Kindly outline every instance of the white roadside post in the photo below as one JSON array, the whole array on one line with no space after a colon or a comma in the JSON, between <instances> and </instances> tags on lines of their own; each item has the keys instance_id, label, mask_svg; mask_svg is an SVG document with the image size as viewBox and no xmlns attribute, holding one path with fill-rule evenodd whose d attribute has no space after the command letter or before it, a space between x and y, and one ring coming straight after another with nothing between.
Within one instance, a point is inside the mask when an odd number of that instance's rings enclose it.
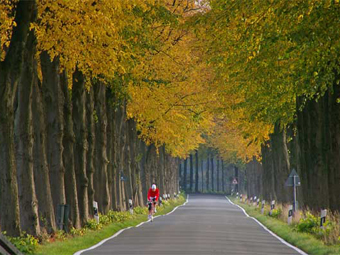
<instances>
[{"instance_id":1,"label":"white roadside post","mask_svg":"<svg viewBox=\"0 0 340 255\"><path fill-rule=\"evenodd\" d=\"M236 196L237 199L239 197L239 193L237 191Z\"/></svg>"},{"instance_id":2,"label":"white roadside post","mask_svg":"<svg viewBox=\"0 0 340 255\"><path fill-rule=\"evenodd\" d=\"M293 205L291 205L289 206L288 215L288 219L287 222L288 220L288 224L289 226L292 222L293 214Z\"/></svg>"},{"instance_id":3,"label":"white roadside post","mask_svg":"<svg viewBox=\"0 0 340 255\"><path fill-rule=\"evenodd\" d=\"M258 197L257 202L257 206L255 207L259 208L260 199Z\"/></svg>"},{"instance_id":4,"label":"white roadside post","mask_svg":"<svg viewBox=\"0 0 340 255\"><path fill-rule=\"evenodd\" d=\"M321 210L321 213L320 226L321 229L324 229L324 224L326 220L327 212L327 210Z\"/></svg>"},{"instance_id":5,"label":"white roadside post","mask_svg":"<svg viewBox=\"0 0 340 255\"><path fill-rule=\"evenodd\" d=\"M253 206L256 206L257 197L256 195L253 199Z\"/></svg>"},{"instance_id":6,"label":"white roadside post","mask_svg":"<svg viewBox=\"0 0 340 255\"><path fill-rule=\"evenodd\" d=\"M129 210L131 215L133 215L133 206L132 199L129 199Z\"/></svg>"},{"instance_id":7,"label":"white roadside post","mask_svg":"<svg viewBox=\"0 0 340 255\"><path fill-rule=\"evenodd\" d=\"M95 201L93 201L93 207L94 215L94 219L95 219L97 224L99 224L99 220L98 207L98 203Z\"/></svg>"},{"instance_id":8,"label":"white roadside post","mask_svg":"<svg viewBox=\"0 0 340 255\"><path fill-rule=\"evenodd\" d=\"M240 194L240 202L243 202L242 198L242 194Z\"/></svg>"},{"instance_id":9,"label":"white roadside post","mask_svg":"<svg viewBox=\"0 0 340 255\"><path fill-rule=\"evenodd\" d=\"M251 197L249 201L249 205L251 206L252 205L253 197Z\"/></svg>"},{"instance_id":10,"label":"white roadside post","mask_svg":"<svg viewBox=\"0 0 340 255\"><path fill-rule=\"evenodd\" d=\"M168 195L168 199L172 198L171 197L169 193Z\"/></svg>"},{"instance_id":11,"label":"white roadside post","mask_svg":"<svg viewBox=\"0 0 340 255\"><path fill-rule=\"evenodd\" d=\"M263 200L261 206L261 214L264 214L264 212L265 200Z\"/></svg>"},{"instance_id":12,"label":"white roadside post","mask_svg":"<svg viewBox=\"0 0 340 255\"><path fill-rule=\"evenodd\" d=\"M275 201L274 199L271 203L270 216L271 216L273 211L275 208Z\"/></svg>"}]
</instances>

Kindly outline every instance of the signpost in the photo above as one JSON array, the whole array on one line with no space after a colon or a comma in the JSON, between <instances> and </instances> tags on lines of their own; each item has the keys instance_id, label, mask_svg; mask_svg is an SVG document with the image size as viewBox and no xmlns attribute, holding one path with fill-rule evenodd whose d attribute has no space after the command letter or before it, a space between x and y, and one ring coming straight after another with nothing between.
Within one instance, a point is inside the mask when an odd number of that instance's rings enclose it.
<instances>
[{"instance_id":1,"label":"signpost","mask_svg":"<svg viewBox=\"0 0 340 255\"><path fill-rule=\"evenodd\" d=\"M285 183L285 186L293 186L293 194L294 198L293 205L293 210L294 212L297 211L298 207L297 194L297 189L296 191L297 186L301 186L301 183L300 178L297 173L295 169L292 169L292 170L288 178Z\"/></svg>"}]
</instances>

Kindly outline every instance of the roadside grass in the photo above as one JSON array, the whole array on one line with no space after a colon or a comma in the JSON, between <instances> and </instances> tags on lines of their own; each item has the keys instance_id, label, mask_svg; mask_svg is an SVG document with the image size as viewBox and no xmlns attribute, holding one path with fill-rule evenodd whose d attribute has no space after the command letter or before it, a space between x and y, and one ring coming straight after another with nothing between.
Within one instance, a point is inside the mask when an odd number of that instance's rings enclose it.
<instances>
[{"instance_id":1,"label":"roadside grass","mask_svg":"<svg viewBox=\"0 0 340 255\"><path fill-rule=\"evenodd\" d=\"M311 255L340 255L340 245L327 245L312 235L307 233L300 233L295 231L293 225L289 225L281 220L271 217L267 216L267 214L262 215L260 212L260 209L240 202L236 199L232 197L228 197L232 202L242 207L249 215L253 217L259 221L269 229L276 234L289 243L299 248L307 253Z\"/></svg>"},{"instance_id":2,"label":"roadside grass","mask_svg":"<svg viewBox=\"0 0 340 255\"><path fill-rule=\"evenodd\" d=\"M133 219L131 219L121 222L115 222L108 225L104 226L99 230L87 230L85 234L81 236L72 237L72 235L65 235L62 239L64 240L58 240L52 243L45 243L38 246L37 251L34 255L72 255L76 252L88 248L113 235L120 230L129 227L133 227L139 224L139 223L147 221L147 214L137 214ZM164 201L162 207L158 207L156 215L162 215L167 213L173 210L177 206L182 205L185 201L185 197L181 195L178 199Z\"/></svg>"}]
</instances>

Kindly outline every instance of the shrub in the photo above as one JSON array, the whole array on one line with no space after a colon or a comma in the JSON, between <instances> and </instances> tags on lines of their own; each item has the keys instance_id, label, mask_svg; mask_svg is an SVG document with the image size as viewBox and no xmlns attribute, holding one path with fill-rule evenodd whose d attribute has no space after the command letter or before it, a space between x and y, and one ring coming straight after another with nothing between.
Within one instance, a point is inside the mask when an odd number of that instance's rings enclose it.
<instances>
[{"instance_id":1,"label":"shrub","mask_svg":"<svg viewBox=\"0 0 340 255\"><path fill-rule=\"evenodd\" d=\"M85 224L85 228L92 230L97 230L101 229L103 225L100 223L98 224L95 219L89 219L87 223Z\"/></svg>"},{"instance_id":2,"label":"shrub","mask_svg":"<svg viewBox=\"0 0 340 255\"><path fill-rule=\"evenodd\" d=\"M134 213L139 214L146 214L144 215L148 214L148 208L146 207L135 207L134 209Z\"/></svg>"},{"instance_id":3,"label":"shrub","mask_svg":"<svg viewBox=\"0 0 340 255\"><path fill-rule=\"evenodd\" d=\"M300 219L300 222L295 225L295 230L299 232L302 232L314 234L318 233L319 228L319 224L320 218L315 216L311 213L310 212L306 212L303 218Z\"/></svg>"},{"instance_id":4,"label":"shrub","mask_svg":"<svg viewBox=\"0 0 340 255\"><path fill-rule=\"evenodd\" d=\"M70 229L70 234L73 236L82 236L86 234L88 229L86 228L77 229L73 227Z\"/></svg>"},{"instance_id":5,"label":"shrub","mask_svg":"<svg viewBox=\"0 0 340 255\"><path fill-rule=\"evenodd\" d=\"M32 254L36 251L38 244L39 240L31 235L27 234L24 232L22 233L21 233L19 237L7 237L11 243L12 242L23 254Z\"/></svg>"},{"instance_id":6,"label":"shrub","mask_svg":"<svg viewBox=\"0 0 340 255\"><path fill-rule=\"evenodd\" d=\"M268 215L274 218L279 219L282 213L282 209L280 208L276 209L273 209L272 212L271 216L268 212Z\"/></svg>"}]
</instances>

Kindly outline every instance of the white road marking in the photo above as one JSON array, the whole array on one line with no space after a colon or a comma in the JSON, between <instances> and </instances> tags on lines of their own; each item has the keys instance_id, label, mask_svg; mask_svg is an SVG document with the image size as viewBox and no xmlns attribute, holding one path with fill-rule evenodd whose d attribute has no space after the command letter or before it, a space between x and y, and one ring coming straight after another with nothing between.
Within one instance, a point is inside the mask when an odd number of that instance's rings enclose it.
<instances>
[{"instance_id":1,"label":"white road marking","mask_svg":"<svg viewBox=\"0 0 340 255\"><path fill-rule=\"evenodd\" d=\"M86 249L75 252L74 255L78 255L82 254L82 253L87 251L92 250L100 246L106 242L107 241L112 239L116 237L124 231L128 229L133 228L133 227L127 227L127 228L119 230L119 231L110 237L103 240L97 244ZM165 215L168 215L172 213L178 208L187 204L189 199L189 195L187 195L187 197L186 202L182 205L176 207L170 212ZM152 221L150 220L143 222L139 224L136 226L135 227L139 227L145 223ZM155 216L154 219L159 217L162 215L157 215L159 216ZM164 214L163 216L165 216Z\"/></svg>"},{"instance_id":2,"label":"white road marking","mask_svg":"<svg viewBox=\"0 0 340 255\"><path fill-rule=\"evenodd\" d=\"M304 255L308 255L308 254L296 247L285 241L285 240L278 236L266 227L263 224L253 217L249 216L245 210L240 206L234 203L227 197L225 198L233 205L241 209L243 212L247 217L252 219L259 224L262 228L268 232L273 236L276 238L282 243L293 249L299 253L299 254Z\"/></svg>"}]
</instances>

